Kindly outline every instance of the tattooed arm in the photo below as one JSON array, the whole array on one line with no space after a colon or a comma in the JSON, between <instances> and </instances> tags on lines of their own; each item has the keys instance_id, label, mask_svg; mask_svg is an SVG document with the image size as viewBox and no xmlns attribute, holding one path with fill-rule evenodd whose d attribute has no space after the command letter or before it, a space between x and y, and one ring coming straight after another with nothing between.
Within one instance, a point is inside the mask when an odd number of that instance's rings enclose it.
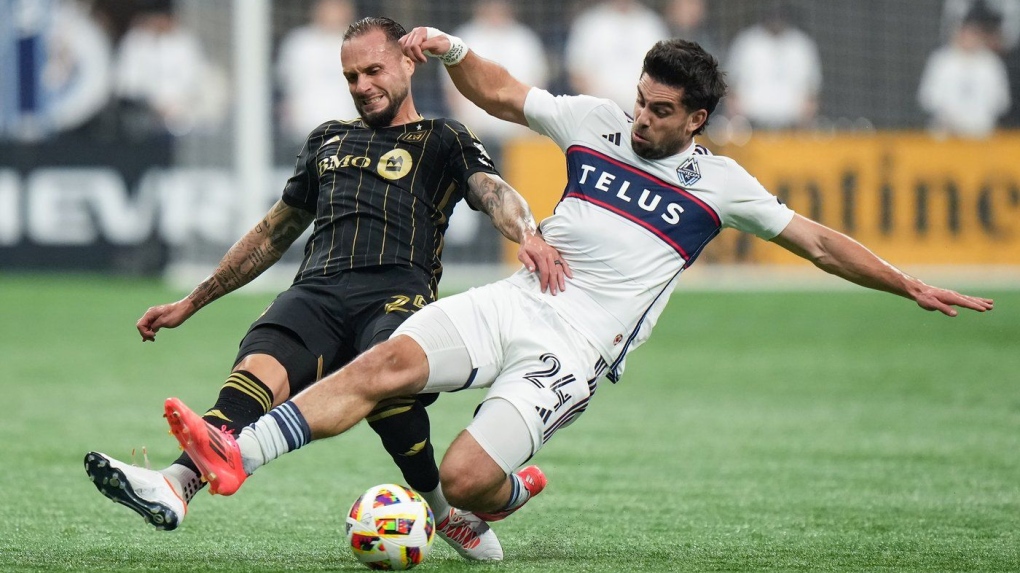
<instances>
[{"instance_id":1,"label":"tattooed arm","mask_svg":"<svg viewBox=\"0 0 1020 573\"><path fill-rule=\"evenodd\" d=\"M232 246L219 263L213 274L202 282L186 297L177 302L150 307L135 325L144 340L153 340L157 331L162 328L173 328L181 324L201 308L224 295L250 282L279 260L283 254L311 223L314 218L312 213L289 206L281 200L277 202L260 222Z\"/></svg>"},{"instance_id":2,"label":"tattooed arm","mask_svg":"<svg viewBox=\"0 0 1020 573\"><path fill-rule=\"evenodd\" d=\"M506 238L519 244L523 243L527 235L538 235L537 225L529 206L520 194L500 177L489 173L477 172L468 178L467 200L477 209L489 215L494 225Z\"/></svg>"},{"instance_id":3,"label":"tattooed arm","mask_svg":"<svg viewBox=\"0 0 1020 573\"><path fill-rule=\"evenodd\" d=\"M235 244L230 249L220 262L213 274L200 284L184 299L190 301L196 311L214 300L247 284L279 260L283 254L308 226L312 221L315 215L304 210L292 207L279 200L262 220Z\"/></svg>"},{"instance_id":4,"label":"tattooed arm","mask_svg":"<svg viewBox=\"0 0 1020 573\"><path fill-rule=\"evenodd\" d=\"M564 290L566 278L572 277L569 267L556 250L545 242L538 229L533 215L525 199L512 187L498 176L488 173L479 172L469 176L467 198L472 205L488 215L497 229L507 238L519 244L518 259L530 271L539 273L541 287L543 292L547 289L554 295L559 291Z\"/></svg>"}]
</instances>

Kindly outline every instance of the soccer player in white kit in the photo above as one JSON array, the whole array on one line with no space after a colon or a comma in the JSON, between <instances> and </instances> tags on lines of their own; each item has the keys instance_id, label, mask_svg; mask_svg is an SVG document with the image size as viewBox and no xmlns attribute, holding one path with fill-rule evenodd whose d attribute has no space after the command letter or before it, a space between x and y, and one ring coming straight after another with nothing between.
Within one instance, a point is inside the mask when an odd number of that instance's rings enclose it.
<instances>
[{"instance_id":1,"label":"soccer player in white kit","mask_svg":"<svg viewBox=\"0 0 1020 573\"><path fill-rule=\"evenodd\" d=\"M819 268L863 286L904 296L923 308L955 316L959 307L980 311L992 310L993 301L931 286L896 269L851 238L792 212L730 158L714 156L695 141L726 89L715 59L694 43L678 40L660 41L647 53L638 83L633 118L612 101L585 96L558 96L520 83L497 64L476 56L458 39L431 28L416 28L401 40L405 54L422 63L428 55L442 59L459 91L491 115L527 126L555 141L566 153L568 182L554 214L540 224L545 240L559 251L572 276L560 294L542 293L538 280L528 272L433 303L407 320L391 337L243 430L236 440L208 425L176 398L167 399L166 414L173 433L200 467L215 493L230 495L261 465L314 439L336 435L355 425L384 397L485 387L489 390L474 419L449 448L440 467L442 489L451 505L497 520L511 514L545 486L545 477L533 466L514 473L558 431L581 415L602 379L619 380L628 353L646 341L683 272L722 228L732 227L767 239L813 262Z\"/></svg>"}]
</instances>

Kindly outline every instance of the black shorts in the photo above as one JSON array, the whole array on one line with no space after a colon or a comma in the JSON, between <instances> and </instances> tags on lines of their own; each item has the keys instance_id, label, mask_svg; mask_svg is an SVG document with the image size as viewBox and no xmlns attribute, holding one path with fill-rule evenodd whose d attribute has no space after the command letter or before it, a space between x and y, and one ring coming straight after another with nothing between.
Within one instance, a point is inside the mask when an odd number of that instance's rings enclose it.
<instances>
[{"instance_id":1,"label":"black shorts","mask_svg":"<svg viewBox=\"0 0 1020 573\"><path fill-rule=\"evenodd\" d=\"M419 270L408 267L387 266L379 268L349 271L312 280L306 279L280 294L251 326L240 347L235 364L251 353L262 353L275 356L287 370L293 395L321 377L344 366L359 354L374 345L387 339L406 318L435 299L429 276Z\"/></svg>"}]
</instances>

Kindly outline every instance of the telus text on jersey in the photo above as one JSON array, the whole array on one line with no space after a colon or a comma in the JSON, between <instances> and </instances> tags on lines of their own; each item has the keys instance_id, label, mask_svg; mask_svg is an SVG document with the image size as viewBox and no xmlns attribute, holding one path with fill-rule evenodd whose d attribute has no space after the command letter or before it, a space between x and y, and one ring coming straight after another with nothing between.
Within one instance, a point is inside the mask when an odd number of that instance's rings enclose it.
<instances>
[{"instance_id":1,"label":"telus text on jersey","mask_svg":"<svg viewBox=\"0 0 1020 573\"><path fill-rule=\"evenodd\" d=\"M641 209L649 213L654 213L659 209L663 198L660 194L643 187L639 195L631 187L632 182L624 178L620 178L616 175L592 165L584 163L580 165L579 185L586 186L613 196L621 201L629 203L635 203ZM670 225L677 225L680 221L680 215L684 212L684 208L678 203L670 202L661 207L661 220Z\"/></svg>"}]
</instances>

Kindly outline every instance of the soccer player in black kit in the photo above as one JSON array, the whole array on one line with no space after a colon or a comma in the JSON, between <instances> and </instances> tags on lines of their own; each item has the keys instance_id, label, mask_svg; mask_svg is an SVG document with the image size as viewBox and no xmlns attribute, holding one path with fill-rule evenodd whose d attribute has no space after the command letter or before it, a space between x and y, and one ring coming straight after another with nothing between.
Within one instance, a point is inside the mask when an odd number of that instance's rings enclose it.
<instances>
[{"instance_id":1,"label":"soccer player in black kit","mask_svg":"<svg viewBox=\"0 0 1020 573\"><path fill-rule=\"evenodd\" d=\"M558 262L558 253L542 240L525 200L500 178L480 142L463 125L448 119L424 119L415 109L409 86L415 65L396 42L406 33L398 23L386 18L365 18L351 25L345 35L340 59L361 119L325 122L308 136L282 197L261 221L227 252L212 275L180 301L150 308L135 325L144 340L154 340L158 329L177 327L206 304L246 284L276 262L309 225L315 223L293 286L280 294L242 339L233 369L204 419L234 433L389 335L405 318L437 297L443 235L456 202L465 197L471 207L485 212L504 236L520 244L519 259L554 293L563 287L570 270ZM502 550L491 528L474 514L452 508L442 496L425 407L436 395L382 401L367 419L411 487L422 493L435 512L438 532L466 559L501 560ZM188 502L204 485L195 466L186 454L161 471L138 468L96 451L85 455L86 471L101 493L141 514L154 527L174 530L184 518Z\"/></svg>"}]
</instances>

